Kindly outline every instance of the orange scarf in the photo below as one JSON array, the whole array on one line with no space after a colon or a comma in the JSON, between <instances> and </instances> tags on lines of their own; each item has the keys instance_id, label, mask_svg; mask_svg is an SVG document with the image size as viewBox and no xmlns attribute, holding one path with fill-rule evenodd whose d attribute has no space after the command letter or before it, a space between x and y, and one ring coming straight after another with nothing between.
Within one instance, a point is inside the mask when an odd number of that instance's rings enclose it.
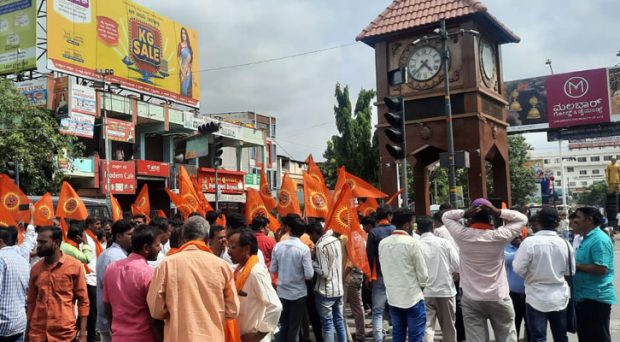
<instances>
[{"instance_id":1,"label":"orange scarf","mask_svg":"<svg viewBox=\"0 0 620 342\"><path fill-rule=\"evenodd\" d=\"M235 319L227 319L225 322L224 333L225 331L225 342L241 342L240 334L237 323ZM198 240L192 240L184 244L173 253L170 251L168 255L182 252L190 246L194 246L203 251L213 254L212 250L208 247L204 241ZM246 262L246 269L248 265ZM247 281L247 276L245 278Z\"/></svg>"},{"instance_id":2,"label":"orange scarf","mask_svg":"<svg viewBox=\"0 0 620 342\"><path fill-rule=\"evenodd\" d=\"M391 225L390 221L386 219L383 219L381 220L376 224L381 225Z\"/></svg>"},{"instance_id":3,"label":"orange scarf","mask_svg":"<svg viewBox=\"0 0 620 342\"><path fill-rule=\"evenodd\" d=\"M167 256L173 255L177 253L179 249L177 248L172 248L168 251Z\"/></svg>"},{"instance_id":4,"label":"orange scarf","mask_svg":"<svg viewBox=\"0 0 620 342\"><path fill-rule=\"evenodd\" d=\"M485 223L472 223L471 225L470 223L470 228L480 229L485 230L492 230L493 228L493 226L489 224Z\"/></svg>"},{"instance_id":5,"label":"orange scarf","mask_svg":"<svg viewBox=\"0 0 620 342\"><path fill-rule=\"evenodd\" d=\"M240 271L241 267L238 266L234 273L235 283L238 292L240 292L248 278L250 274L252 269L259 261L257 255L252 255L247 261L243 268L243 271Z\"/></svg>"},{"instance_id":6,"label":"orange scarf","mask_svg":"<svg viewBox=\"0 0 620 342\"><path fill-rule=\"evenodd\" d=\"M95 242L96 250L96 256L99 257L101 253L103 253L104 250L102 245L101 244L98 240L96 235L89 229L87 229L85 230L88 236Z\"/></svg>"}]
</instances>

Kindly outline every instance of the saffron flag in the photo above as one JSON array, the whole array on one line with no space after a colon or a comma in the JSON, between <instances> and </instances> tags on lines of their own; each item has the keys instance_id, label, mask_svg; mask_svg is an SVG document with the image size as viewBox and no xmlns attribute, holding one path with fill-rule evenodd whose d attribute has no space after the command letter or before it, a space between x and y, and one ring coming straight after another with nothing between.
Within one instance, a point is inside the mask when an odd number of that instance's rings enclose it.
<instances>
[{"instance_id":1,"label":"saffron flag","mask_svg":"<svg viewBox=\"0 0 620 342\"><path fill-rule=\"evenodd\" d=\"M308 165L308 169L307 172L318 181L323 184L325 185L325 181L322 173L320 169L313 159L312 154L311 154L307 157L306 161Z\"/></svg>"},{"instance_id":2,"label":"saffron flag","mask_svg":"<svg viewBox=\"0 0 620 342\"><path fill-rule=\"evenodd\" d=\"M225 227L227 226L227 222L226 215L223 213L219 215L215 222L216 225L219 225Z\"/></svg>"},{"instance_id":3,"label":"saffron flag","mask_svg":"<svg viewBox=\"0 0 620 342\"><path fill-rule=\"evenodd\" d=\"M150 221L150 202L148 189L148 185L144 184L134 202L131 206L131 211L133 215L141 214L146 216L148 221Z\"/></svg>"},{"instance_id":4,"label":"saffron flag","mask_svg":"<svg viewBox=\"0 0 620 342\"><path fill-rule=\"evenodd\" d=\"M112 218L114 222L118 221L123 219L123 213L122 208L117 200L111 192L110 195L111 204L112 212Z\"/></svg>"},{"instance_id":5,"label":"saffron flag","mask_svg":"<svg viewBox=\"0 0 620 342\"><path fill-rule=\"evenodd\" d=\"M265 172L264 167L261 167L260 174L260 195L266 208L271 212L276 206L276 201L270 189Z\"/></svg>"},{"instance_id":6,"label":"saffron flag","mask_svg":"<svg viewBox=\"0 0 620 342\"><path fill-rule=\"evenodd\" d=\"M76 192L68 182L63 181L60 192L56 210L56 217L61 218L65 218L77 220L85 220L88 216L88 212L83 202Z\"/></svg>"},{"instance_id":7,"label":"saffron flag","mask_svg":"<svg viewBox=\"0 0 620 342\"><path fill-rule=\"evenodd\" d=\"M179 169L178 181L179 187L179 195L185 202L188 205L192 208L192 212L196 212L200 213L204 218L205 214L205 211L201 204L200 199L197 194L192 181L188 173L182 165Z\"/></svg>"},{"instance_id":8,"label":"saffron flag","mask_svg":"<svg viewBox=\"0 0 620 342\"><path fill-rule=\"evenodd\" d=\"M335 190L335 198L337 197L343 184L346 183L350 185L352 190L352 196L356 198L383 198L388 197L388 195L375 188L375 187L358 177L351 174L346 171L344 165L338 169L338 179Z\"/></svg>"},{"instance_id":9,"label":"saffron flag","mask_svg":"<svg viewBox=\"0 0 620 342\"><path fill-rule=\"evenodd\" d=\"M53 202L52 198L49 192L47 192L35 203L34 220L34 224L37 226L46 226L51 225L54 217L54 213Z\"/></svg>"},{"instance_id":10,"label":"saffron flag","mask_svg":"<svg viewBox=\"0 0 620 342\"><path fill-rule=\"evenodd\" d=\"M246 203L245 212L246 222L249 224L254 218L258 216L262 216L266 217L269 221L269 229L273 231L277 230L279 227L279 222L270 213L264 203L258 191L252 188L248 188L246 196Z\"/></svg>"},{"instance_id":11,"label":"saffron flag","mask_svg":"<svg viewBox=\"0 0 620 342\"><path fill-rule=\"evenodd\" d=\"M0 227L4 227L13 226L17 227L17 224L11 213L4 206L0 206Z\"/></svg>"},{"instance_id":12,"label":"saffron flag","mask_svg":"<svg viewBox=\"0 0 620 342\"><path fill-rule=\"evenodd\" d=\"M325 186L319 181L307 172L303 172L304 202L305 204L304 209L306 217L321 217L326 219L328 217L330 208L329 192L326 192Z\"/></svg>"},{"instance_id":13,"label":"saffron flag","mask_svg":"<svg viewBox=\"0 0 620 342\"><path fill-rule=\"evenodd\" d=\"M398 197L402 192L403 194L404 188L401 188L401 189L391 196L389 200L386 203L386 205L391 205Z\"/></svg>"},{"instance_id":14,"label":"saffron flag","mask_svg":"<svg viewBox=\"0 0 620 342\"><path fill-rule=\"evenodd\" d=\"M282 217L288 214L293 213L301 215L301 211L299 205L297 195L296 186L291 179L288 173L284 173L286 174L283 176L281 188L278 195L278 204L277 208L278 214Z\"/></svg>"},{"instance_id":15,"label":"saffron flag","mask_svg":"<svg viewBox=\"0 0 620 342\"><path fill-rule=\"evenodd\" d=\"M158 212L156 213L157 217L163 218L167 218L167 217L163 210L160 209L156 211Z\"/></svg>"},{"instance_id":16,"label":"saffron flag","mask_svg":"<svg viewBox=\"0 0 620 342\"><path fill-rule=\"evenodd\" d=\"M204 194L195 176L190 179L192 180L192 184L197 195L202 208L207 213L211 211L214 211L214 209L204 195Z\"/></svg>"},{"instance_id":17,"label":"saffron flag","mask_svg":"<svg viewBox=\"0 0 620 342\"><path fill-rule=\"evenodd\" d=\"M358 212L359 212L364 216L368 216L376 211L379 206L375 198L367 198L364 202L357 207Z\"/></svg>"},{"instance_id":18,"label":"saffron flag","mask_svg":"<svg viewBox=\"0 0 620 342\"><path fill-rule=\"evenodd\" d=\"M4 207L13 217L14 220L20 222L28 222L30 218L29 210L21 211L19 210L19 206L30 204L30 200L13 181L11 178L4 174L0 174L0 205Z\"/></svg>"},{"instance_id":19,"label":"saffron flag","mask_svg":"<svg viewBox=\"0 0 620 342\"><path fill-rule=\"evenodd\" d=\"M192 212L192 208L185 202L183 198L170 190L170 189L167 188L165 189L170 199L175 205L178 211L180 212L184 219L187 219Z\"/></svg>"},{"instance_id":20,"label":"saffron flag","mask_svg":"<svg viewBox=\"0 0 620 342\"><path fill-rule=\"evenodd\" d=\"M345 184L337 199L334 204L329 216L326 220L325 227L326 230L330 229L338 233L345 235L349 234L351 227L352 215L357 219L357 212L354 207L351 187L347 184Z\"/></svg>"}]
</instances>

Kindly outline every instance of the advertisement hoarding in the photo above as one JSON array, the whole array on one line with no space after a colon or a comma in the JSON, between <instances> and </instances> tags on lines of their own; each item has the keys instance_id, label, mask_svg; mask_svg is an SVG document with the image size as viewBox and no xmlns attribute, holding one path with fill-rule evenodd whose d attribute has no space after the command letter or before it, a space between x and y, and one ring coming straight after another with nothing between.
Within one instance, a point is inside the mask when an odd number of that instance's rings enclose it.
<instances>
[{"instance_id":1,"label":"advertisement hoarding","mask_svg":"<svg viewBox=\"0 0 620 342\"><path fill-rule=\"evenodd\" d=\"M59 132L63 134L76 136L86 138L92 139L94 133L95 117L90 115L83 114L77 113L71 113L70 115L64 118L61 118L60 123Z\"/></svg>"},{"instance_id":2,"label":"advertisement hoarding","mask_svg":"<svg viewBox=\"0 0 620 342\"><path fill-rule=\"evenodd\" d=\"M48 77L42 77L36 79L19 82L15 82L15 88L28 99L29 103L34 106L41 107L45 108L47 106L48 96Z\"/></svg>"},{"instance_id":3,"label":"advertisement hoarding","mask_svg":"<svg viewBox=\"0 0 620 342\"><path fill-rule=\"evenodd\" d=\"M218 170L218 179L219 189L222 194L243 194L245 191L245 172L224 170ZM202 192L211 193L215 193L215 173L214 169L208 168L200 168L198 174L198 182L202 189Z\"/></svg>"},{"instance_id":4,"label":"advertisement hoarding","mask_svg":"<svg viewBox=\"0 0 620 342\"><path fill-rule=\"evenodd\" d=\"M198 36L197 32L129 0L111 0L98 2L88 1L60 0L47 0L48 69L59 71L91 79L103 79L95 73L97 69L112 69L115 75L106 76L106 82L118 83L123 87L195 107L199 107L200 90Z\"/></svg>"},{"instance_id":5,"label":"advertisement hoarding","mask_svg":"<svg viewBox=\"0 0 620 342\"><path fill-rule=\"evenodd\" d=\"M547 103L545 83L545 77L538 77L507 82L505 84L506 93L508 96L508 113L507 120L510 125L507 132L514 132L538 130L543 130L549 128L547 117Z\"/></svg>"},{"instance_id":6,"label":"advertisement hoarding","mask_svg":"<svg viewBox=\"0 0 620 342\"><path fill-rule=\"evenodd\" d=\"M37 26L36 9L36 0L4 0L0 2L0 75L8 74L27 70L36 69L36 30Z\"/></svg>"},{"instance_id":7,"label":"advertisement hoarding","mask_svg":"<svg viewBox=\"0 0 620 342\"><path fill-rule=\"evenodd\" d=\"M609 89L609 93L611 108L611 121L620 121L620 67L608 69Z\"/></svg>"},{"instance_id":8,"label":"advertisement hoarding","mask_svg":"<svg viewBox=\"0 0 620 342\"><path fill-rule=\"evenodd\" d=\"M96 93L94 89L85 86L74 84L69 84L69 95L68 116L61 118L59 130L62 134L72 135L80 137L92 139L94 134L96 107Z\"/></svg>"},{"instance_id":9,"label":"advertisement hoarding","mask_svg":"<svg viewBox=\"0 0 620 342\"><path fill-rule=\"evenodd\" d=\"M110 161L110 186L112 190L112 194L135 194L136 192L137 184L135 168L135 164L133 161L129 162L119 161ZM106 173L107 169L105 160L101 160L101 164L100 173L101 177L100 181L101 186L100 186L102 193L106 193L107 188L106 179Z\"/></svg>"},{"instance_id":10,"label":"advertisement hoarding","mask_svg":"<svg viewBox=\"0 0 620 342\"><path fill-rule=\"evenodd\" d=\"M107 122L104 126L104 136L107 136L108 139L115 141L130 143L134 143L135 131L135 125L131 122L115 119L107 118Z\"/></svg>"}]
</instances>

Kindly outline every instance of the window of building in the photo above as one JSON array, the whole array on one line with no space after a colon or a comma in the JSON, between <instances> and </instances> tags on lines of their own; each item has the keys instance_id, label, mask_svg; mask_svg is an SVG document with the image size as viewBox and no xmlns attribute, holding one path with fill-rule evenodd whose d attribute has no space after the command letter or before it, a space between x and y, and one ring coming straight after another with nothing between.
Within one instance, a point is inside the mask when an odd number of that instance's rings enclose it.
<instances>
[{"instance_id":1,"label":"window of building","mask_svg":"<svg viewBox=\"0 0 620 342\"><path fill-rule=\"evenodd\" d=\"M561 162L560 158L557 158L553 161L557 164L560 164Z\"/></svg>"},{"instance_id":2,"label":"window of building","mask_svg":"<svg viewBox=\"0 0 620 342\"><path fill-rule=\"evenodd\" d=\"M568 167L566 168L567 172L574 172L574 167Z\"/></svg>"},{"instance_id":3,"label":"window of building","mask_svg":"<svg viewBox=\"0 0 620 342\"><path fill-rule=\"evenodd\" d=\"M590 156L590 161L593 162L599 162L600 160L600 156L592 156L591 158Z\"/></svg>"},{"instance_id":4,"label":"window of building","mask_svg":"<svg viewBox=\"0 0 620 342\"><path fill-rule=\"evenodd\" d=\"M604 156L603 159L605 161L610 161L612 157L613 156Z\"/></svg>"},{"instance_id":5,"label":"window of building","mask_svg":"<svg viewBox=\"0 0 620 342\"><path fill-rule=\"evenodd\" d=\"M550 160L548 159L544 159L544 164L550 164Z\"/></svg>"},{"instance_id":6,"label":"window of building","mask_svg":"<svg viewBox=\"0 0 620 342\"><path fill-rule=\"evenodd\" d=\"M274 123L273 122L270 126L270 137L275 139L276 137L276 124Z\"/></svg>"},{"instance_id":7,"label":"window of building","mask_svg":"<svg viewBox=\"0 0 620 342\"><path fill-rule=\"evenodd\" d=\"M588 186L588 182L586 181L582 181L581 184L582 187L587 187Z\"/></svg>"},{"instance_id":8,"label":"window of building","mask_svg":"<svg viewBox=\"0 0 620 342\"><path fill-rule=\"evenodd\" d=\"M579 173L581 175L587 175L587 170L580 170Z\"/></svg>"},{"instance_id":9,"label":"window of building","mask_svg":"<svg viewBox=\"0 0 620 342\"><path fill-rule=\"evenodd\" d=\"M596 169L594 170L593 170L590 172L594 175L598 175L600 174L600 170Z\"/></svg>"},{"instance_id":10,"label":"window of building","mask_svg":"<svg viewBox=\"0 0 620 342\"><path fill-rule=\"evenodd\" d=\"M559 171L557 171L556 174L556 176L561 176L561 172Z\"/></svg>"},{"instance_id":11,"label":"window of building","mask_svg":"<svg viewBox=\"0 0 620 342\"><path fill-rule=\"evenodd\" d=\"M569 182L569 186L571 187L575 187L576 186L576 182Z\"/></svg>"},{"instance_id":12,"label":"window of building","mask_svg":"<svg viewBox=\"0 0 620 342\"><path fill-rule=\"evenodd\" d=\"M587 162L587 157L578 157L577 160L577 162Z\"/></svg>"}]
</instances>

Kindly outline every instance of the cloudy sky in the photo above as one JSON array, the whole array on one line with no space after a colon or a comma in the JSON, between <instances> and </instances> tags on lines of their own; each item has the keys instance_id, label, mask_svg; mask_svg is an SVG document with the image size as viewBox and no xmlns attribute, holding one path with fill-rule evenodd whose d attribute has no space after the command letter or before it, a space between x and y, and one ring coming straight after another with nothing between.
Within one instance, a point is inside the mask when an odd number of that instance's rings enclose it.
<instances>
[{"instance_id":1,"label":"cloudy sky","mask_svg":"<svg viewBox=\"0 0 620 342\"><path fill-rule=\"evenodd\" d=\"M191 0L181 1L159 0L135 0L140 4L170 17L198 31L200 36L200 65L202 89L202 113L250 111L272 115L278 118L278 153L302 160L309 152L320 160L327 140L336 133L333 109L335 103L334 90L336 82L349 86L353 98L361 88L375 88L374 50L362 43L355 44L355 36L389 4L392 0ZM556 73L611 66L620 62L616 54L620 48L618 37L620 25L617 15L620 11L620 0L577 0L551 1L529 0L483 0L489 11L521 37L521 43L502 46L503 70L506 81L548 74L549 69L544 60L551 59ZM344 45L337 49L266 63L234 68L212 69L287 56ZM539 151L553 151L558 145L546 143L546 134L529 134L528 139Z\"/></svg>"}]
</instances>

